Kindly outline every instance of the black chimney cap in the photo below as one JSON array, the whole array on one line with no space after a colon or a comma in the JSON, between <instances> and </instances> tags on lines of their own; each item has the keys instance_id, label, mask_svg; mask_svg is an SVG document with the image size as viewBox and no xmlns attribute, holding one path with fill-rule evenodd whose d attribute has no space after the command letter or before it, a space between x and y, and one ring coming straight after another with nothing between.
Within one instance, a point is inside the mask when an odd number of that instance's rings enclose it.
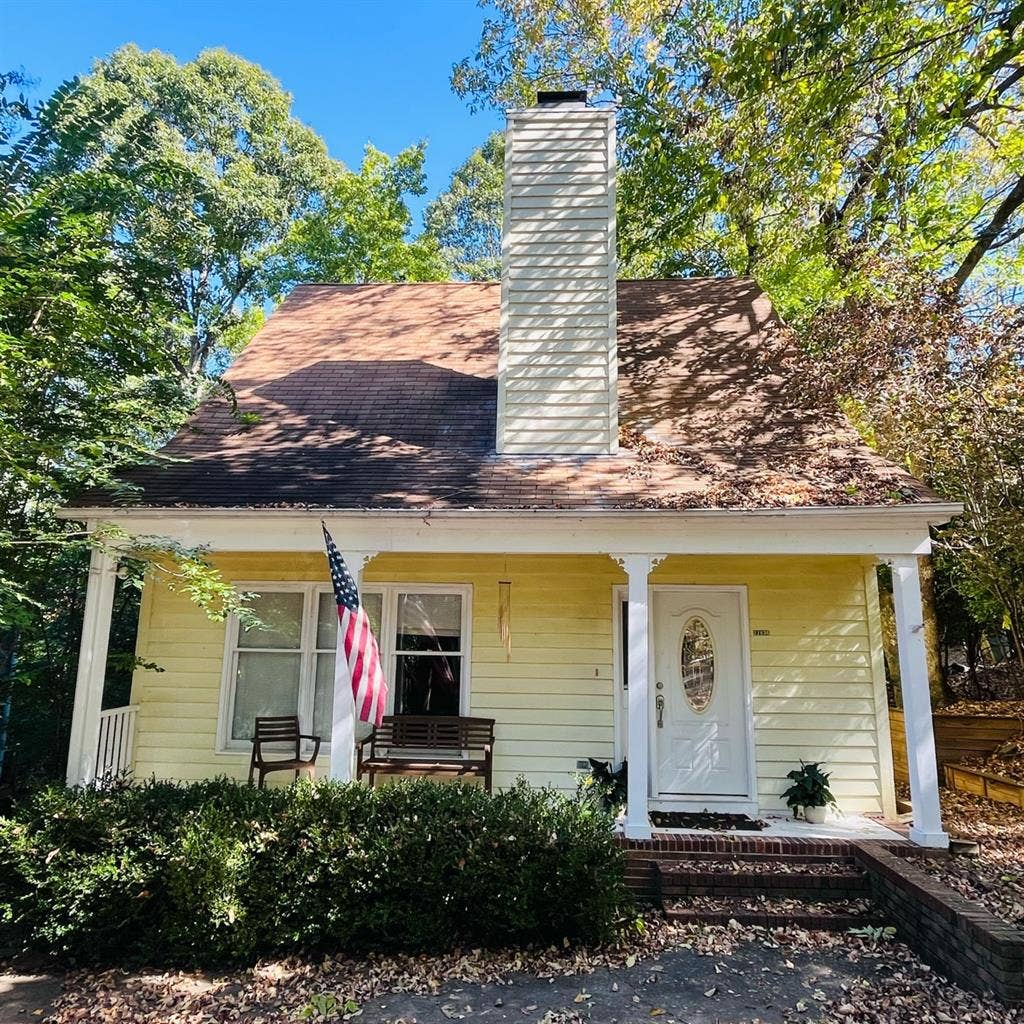
<instances>
[{"instance_id":1,"label":"black chimney cap","mask_svg":"<svg viewBox=\"0 0 1024 1024\"><path fill-rule=\"evenodd\" d=\"M587 94L586 90L543 90L537 92L537 105L548 105L566 103L586 103L587 99Z\"/></svg>"}]
</instances>

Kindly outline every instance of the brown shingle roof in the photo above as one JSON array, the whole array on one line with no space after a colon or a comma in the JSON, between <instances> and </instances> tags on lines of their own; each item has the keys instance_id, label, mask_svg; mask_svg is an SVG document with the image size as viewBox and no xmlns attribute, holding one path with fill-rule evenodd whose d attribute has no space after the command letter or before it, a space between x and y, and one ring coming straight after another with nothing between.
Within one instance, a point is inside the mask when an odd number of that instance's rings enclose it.
<instances>
[{"instance_id":1,"label":"brown shingle roof","mask_svg":"<svg viewBox=\"0 0 1024 1024\"><path fill-rule=\"evenodd\" d=\"M667 507L761 507L895 503L933 499L921 485L868 450L847 426L796 404L786 378L767 363L764 330L773 321L770 305L750 279L680 279L619 282L620 417L624 449L617 455L566 457L497 456L494 450L499 307L499 285L467 283L302 286L295 289L227 372L242 411L259 416L255 425L242 425L222 396L210 397L163 451L178 461L131 469L124 478L140 491L126 502L143 507L493 508L600 509ZM109 497L84 495L78 505L111 504Z\"/></svg>"}]
</instances>

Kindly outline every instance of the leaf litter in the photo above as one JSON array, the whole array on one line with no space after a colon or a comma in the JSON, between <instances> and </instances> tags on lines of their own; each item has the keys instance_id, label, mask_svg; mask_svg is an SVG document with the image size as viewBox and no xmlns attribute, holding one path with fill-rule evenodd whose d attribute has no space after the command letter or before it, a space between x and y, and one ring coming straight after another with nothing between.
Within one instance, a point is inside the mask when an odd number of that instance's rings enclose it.
<instances>
[{"instance_id":1,"label":"leaf litter","mask_svg":"<svg viewBox=\"0 0 1024 1024\"><path fill-rule=\"evenodd\" d=\"M794 970L793 955L824 953L858 964L868 976L844 990L841 999L820 998L810 990L787 1019L837 1024L951 1024L943 1014L960 1024L1024 1024L1022 1011L1008 1010L938 979L904 944L862 935L738 926L674 925L652 914L629 940L601 947L556 946L515 950L458 950L433 956L295 957L263 962L253 968L219 976L178 971L159 973L79 970L71 974L48 1024L224 1024L282 1024L302 1019L323 1019L323 1014L303 1014L303 1008L317 1006L329 995L337 1006L351 1008L392 993L431 996L452 983L505 986L518 974L543 979L590 975L600 969L623 969L640 964L649 982L656 981L664 967L656 958L671 949L687 949L713 959L716 973L733 972L728 959L742 944L754 943L779 952L779 969ZM523 1017L539 1024L581 1024L586 1020L589 991L581 981L576 999L580 1011L544 1011L535 1003L522 1008ZM449 995L439 1011L453 1021L469 1016L461 1000ZM697 997L710 1002L722 994L721 982ZM638 997L623 993L623 1018ZM359 1010L330 1017L337 1020L357 1017ZM657 1006L650 1016L660 1016L667 1011Z\"/></svg>"}]
</instances>

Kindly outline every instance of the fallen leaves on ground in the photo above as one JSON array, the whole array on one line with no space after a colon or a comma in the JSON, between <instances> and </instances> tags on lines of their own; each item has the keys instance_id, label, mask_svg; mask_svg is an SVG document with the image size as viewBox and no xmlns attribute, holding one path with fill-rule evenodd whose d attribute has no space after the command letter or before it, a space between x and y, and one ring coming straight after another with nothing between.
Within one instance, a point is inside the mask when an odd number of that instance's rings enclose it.
<instances>
[{"instance_id":1,"label":"fallen leaves on ground","mask_svg":"<svg viewBox=\"0 0 1024 1024\"><path fill-rule=\"evenodd\" d=\"M993 1000L984 1000L934 976L921 966L909 961L895 966L891 972L880 971L877 978L860 980L845 988L843 996L814 1007L813 1014L805 1005L805 1012L788 1011L787 1021L813 1021L817 1024L1019 1024L1024 1018L1019 1010L1006 1009Z\"/></svg>"},{"instance_id":2,"label":"fallen leaves on ground","mask_svg":"<svg viewBox=\"0 0 1024 1024\"><path fill-rule=\"evenodd\" d=\"M937 709L935 713L945 716L960 716L1011 717L1024 719L1024 700L1014 699L1004 700L982 700L978 701L962 700Z\"/></svg>"},{"instance_id":3,"label":"fallen leaves on ground","mask_svg":"<svg viewBox=\"0 0 1024 1024\"><path fill-rule=\"evenodd\" d=\"M788 874L825 875L850 874L853 870L851 864L836 860L813 862L778 860L736 860L726 861L717 859L681 858L672 862L667 871L694 872L713 872L717 875L724 874L769 874L773 875Z\"/></svg>"},{"instance_id":4,"label":"fallen leaves on ground","mask_svg":"<svg viewBox=\"0 0 1024 1024\"><path fill-rule=\"evenodd\" d=\"M869 899L843 899L812 901L807 899L756 894L744 897L720 896L698 896L684 897L673 901L669 904L672 909L683 910L698 910L709 913L740 912L775 914L810 914L823 917L840 915L847 916L868 916L873 909Z\"/></svg>"},{"instance_id":5,"label":"fallen leaves on ground","mask_svg":"<svg viewBox=\"0 0 1024 1024\"><path fill-rule=\"evenodd\" d=\"M786 968L794 969L795 954L826 954L861 964L866 977L846 987L840 998L821 1000L812 989L787 1013L790 1021L848 1024L1024 1024L1024 1010L1008 1010L940 979L902 943L880 939L877 928L858 934L753 927L677 925L651 915L642 929L620 943L593 949L563 945L540 949L495 951L465 950L430 956L392 956L287 958L222 976L183 972L78 971L71 974L49 1024L224 1024L292 1024L303 1010L330 995L338 1006L357 1005L390 993L438 994L446 983L503 984L513 975L532 975L541 979L590 974L603 968L627 970L643 963L645 972L661 969L656 957L671 948L686 948L723 964L744 942L780 951ZM982 843L981 857L922 862L926 869L1009 921L1024 921L1024 810L964 794L944 792L942 809L951 832ZM531 1024L585 1024L586 1014L535 1007L523 1019ZM452 1013L458 1018L462 1005L451 1000ZM807 910L805 901L792 901Z\"/></svg>"},{"instance_id":6,"label":"fallen leaves on ground","mask_svg":"<svg viewBox=\"0 0 1024 1024\"><path fill-rule=\"evenodd\" d=\"M995 753L986 756L974 755L963 756L958 763L975 770L1000 776L1010 781L1024 783L1024 750L1006 755ZM1022 741L1012 741L1019 746Z\"/></svg>"},{"instance_id":7,"label":"fallen leaves on ground","mask_svg":"<svg viewBox=\"0 0 1024 1024\"><path fill-rule=\"evenodd\" d=\"M741 944L754 943L783 952L786 965L795 954L825 953L865 965L865 971L878 975L863 992L852 988L842 1001L856 1008L854 1016L839 1014L840 1002L819 1003L808 997L810 1010L791 1019L864 1024L929 1024L940 1005L959 1007L958 1024L1024 1024L1016 1010L984 1017L984 1001L952 986L941 986L906 946L863 935L749 927L674 926L658 917L649 917L644 931L627 942L599 948L554 947L519 951L459 951L433 956L368 956L364 958L287 959L261 963L254 968L218 977L184 972L150 973L77 971L71 976L49 1024L84 1024L96 1021L130 1024L283 1024L295 1021L302 1009L329 994L340 1004L365 1002L392 993L437 994L446 983L505 984L512 975L532 975L541 979L590 974L601 968L623 969L643 963L645 972L665 969L655 959L669 948L687 948L723 963ZM525 1018L537 1024L580 1024L586 1018L536 1007ZM878 1016L869 994L872 986L896 1007L915 1007L912 1015ZM456 1019L462 1005L448 999Z\"/></svg>"},{"instance_id":8,"label":"fallen leaves on ground","mask_svg":"<svg viewBox=\"0 0 1024 1024\"><path fill-rule=\"evenodd\" d=\"M939 860L921 858L918 862L929 874L941 880L965 897L981 904L993 914L1008 923L1024 927L1024 810L1009 804L994 802L975 795L943 789L941 793L944 824L951 835L973 840L981 846L977 856L960 856Z\"/></svg>"}]
</instances>

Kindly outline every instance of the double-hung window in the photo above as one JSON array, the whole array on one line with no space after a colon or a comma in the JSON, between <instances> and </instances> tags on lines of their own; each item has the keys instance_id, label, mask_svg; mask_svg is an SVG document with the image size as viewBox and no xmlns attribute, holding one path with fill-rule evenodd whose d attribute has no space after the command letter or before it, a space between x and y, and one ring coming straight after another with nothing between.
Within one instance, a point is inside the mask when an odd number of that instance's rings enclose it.
<instances>
[{"instance_id":1,"label":"double-hung window","mask_svg":"<svg viewBox=\"0 0 1024 1024\"><path fill-rule=\"evenodd\" d=\"M334 595L328 585L291 583L238 583L240 589L256 594L251 606L262 626L247 629L232 615L227 626L218 749L248 751L256 717L297 714L303 731L320 736L324 745L330 745L338 616ZM457 715L468 711L469 628L471 588L463 586L408 584L366 584L360 595L380 647L389 686L388 714ZM357 736L367 730L357 722Z\"/></svg>"}]
</instances>

